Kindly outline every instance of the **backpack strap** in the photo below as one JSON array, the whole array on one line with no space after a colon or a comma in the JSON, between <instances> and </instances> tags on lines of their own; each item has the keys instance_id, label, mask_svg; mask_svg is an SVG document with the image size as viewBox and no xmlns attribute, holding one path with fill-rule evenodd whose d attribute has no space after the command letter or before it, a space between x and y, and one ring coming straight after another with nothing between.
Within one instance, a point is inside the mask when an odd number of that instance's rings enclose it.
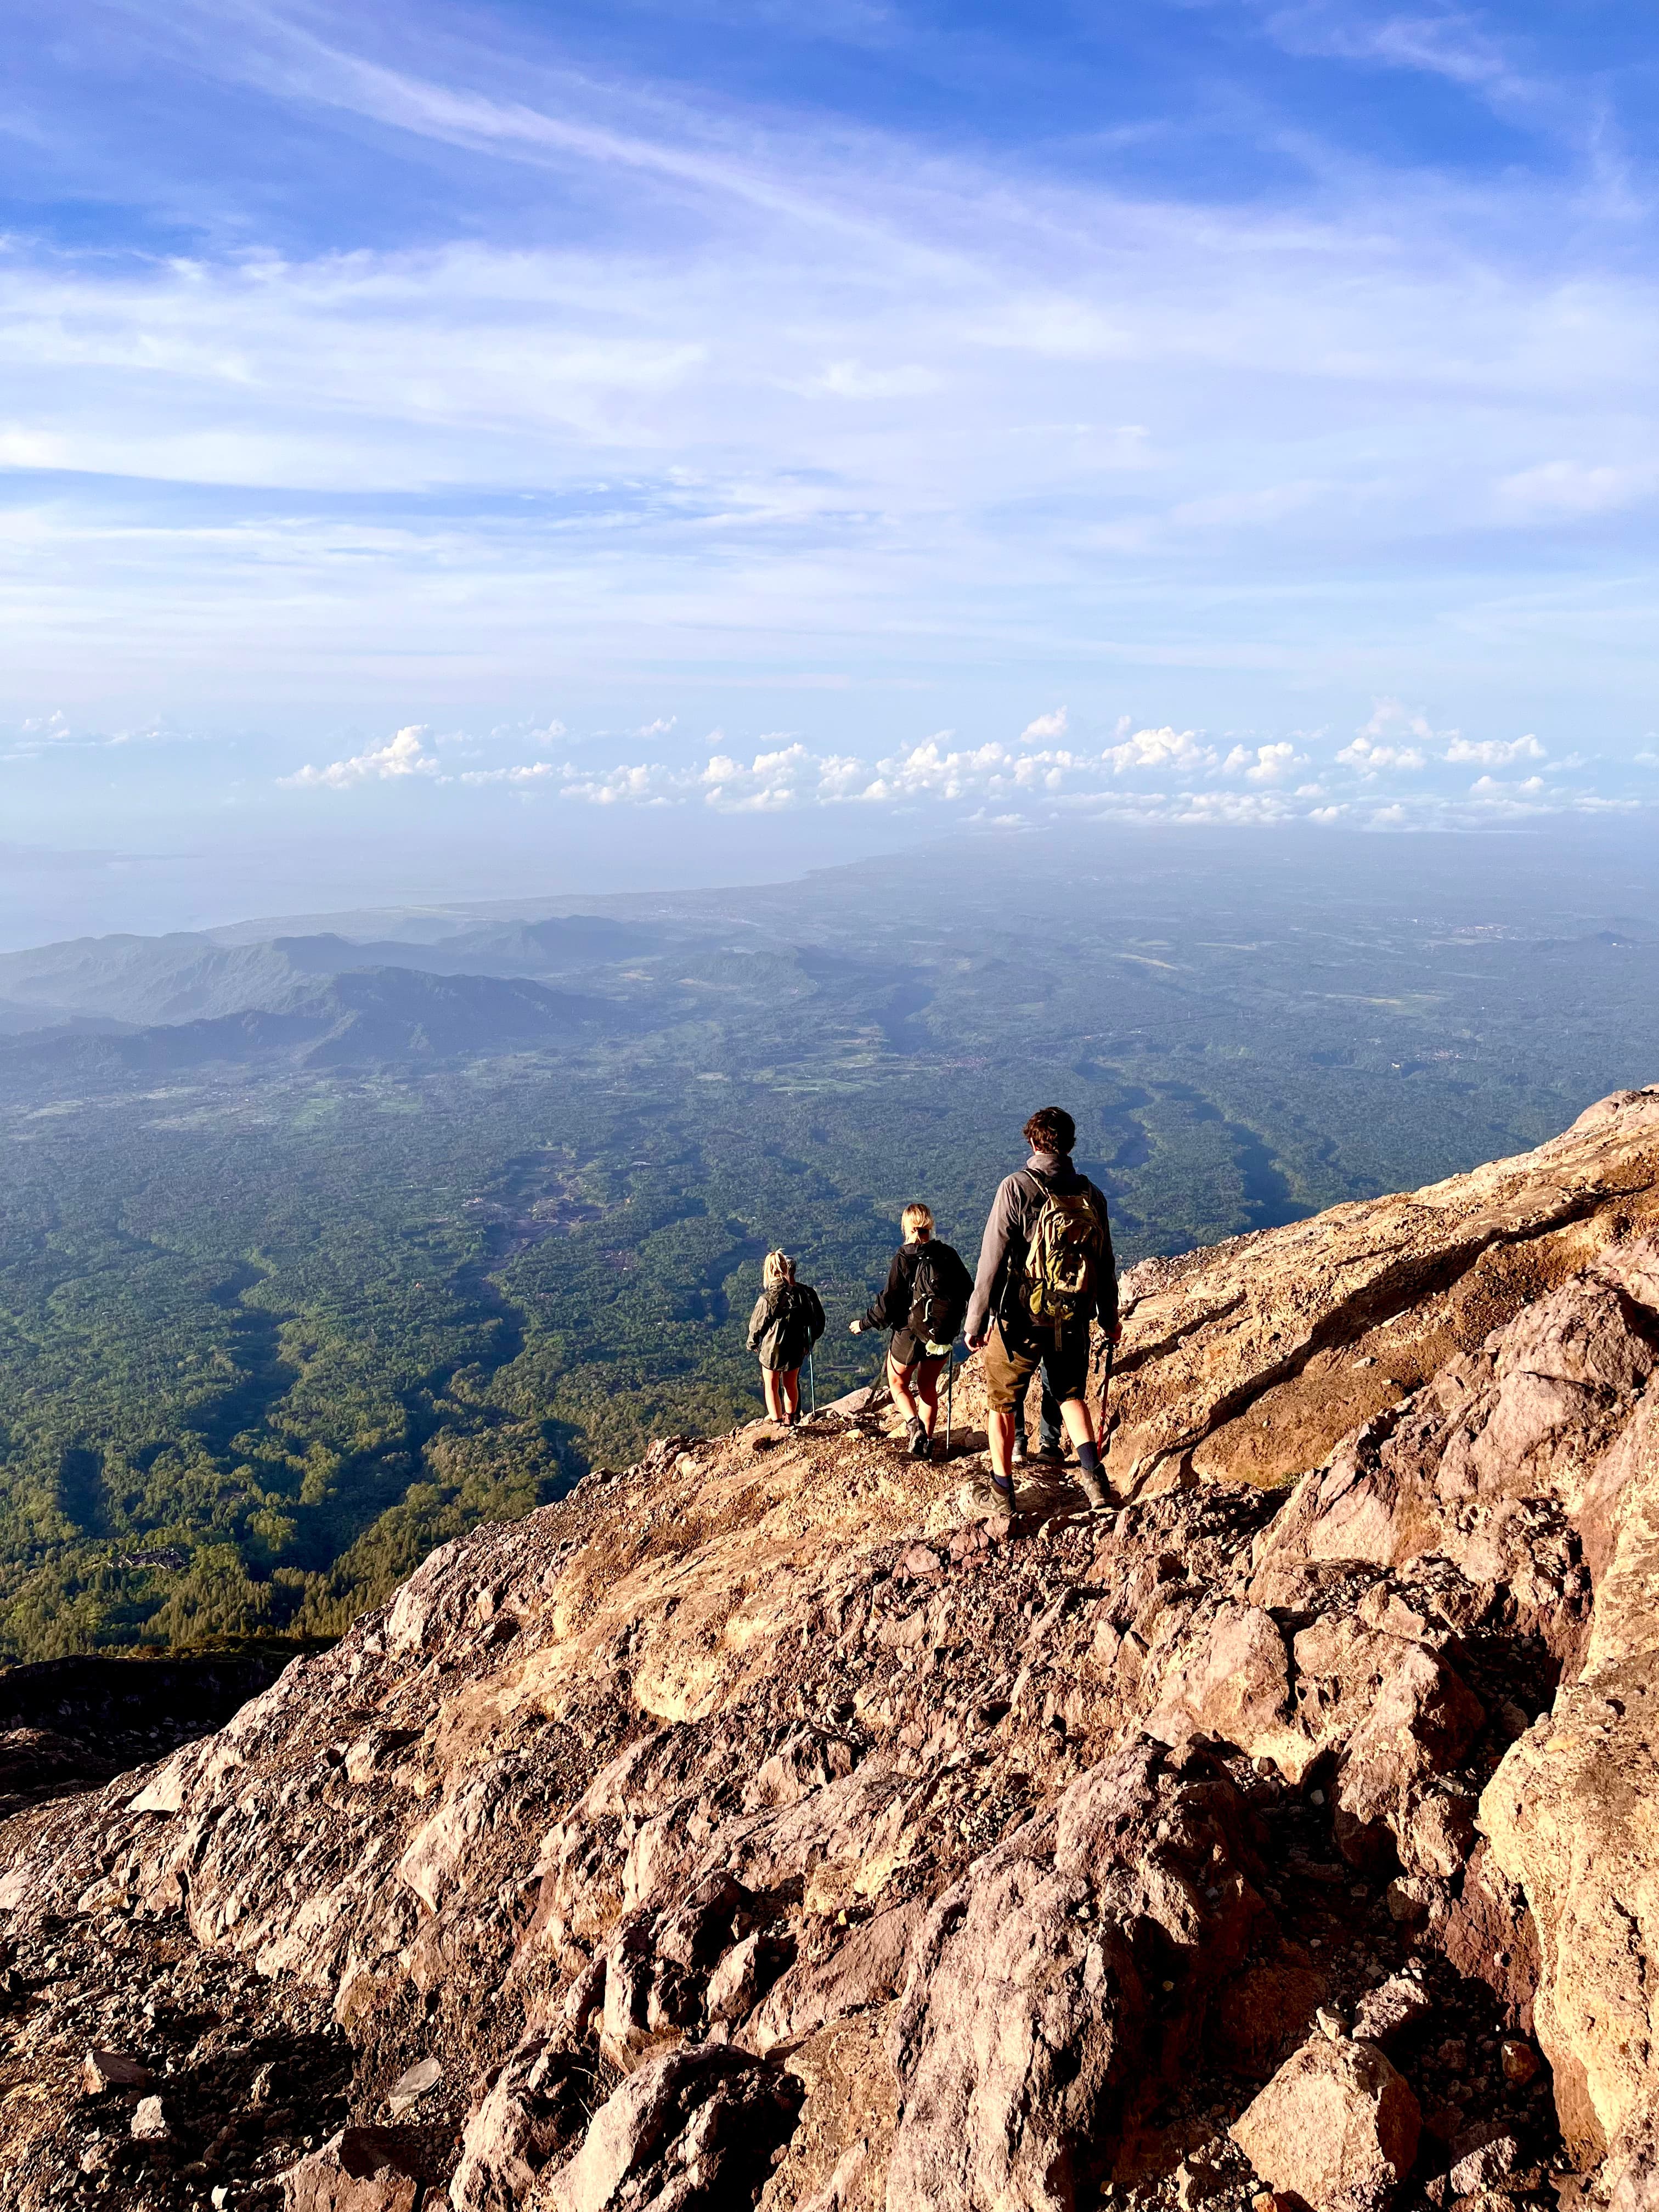
<instances>
[{"instance_id":1,"label":"backpack strap","mask_svg":"<svg viewBox=\"0 0 1659 2212\"><path fill-rule=\"evenodd\" d=\"M1030 1249L1030 1232L1050 1194L1048 1188L1035 1170L1025 1167L1013 1171L1011 1179L1036 1200L1036 1209L1030 1221L1019 1232L1024 1249L1017 1263L1012 1249L1006 1255L1002 1266L1002 1283L994 1310L999 1322L1006 1325L1017 1316L1018 1279L1024 1270L1024 1258Z\"/></svg>"}]
</instances>

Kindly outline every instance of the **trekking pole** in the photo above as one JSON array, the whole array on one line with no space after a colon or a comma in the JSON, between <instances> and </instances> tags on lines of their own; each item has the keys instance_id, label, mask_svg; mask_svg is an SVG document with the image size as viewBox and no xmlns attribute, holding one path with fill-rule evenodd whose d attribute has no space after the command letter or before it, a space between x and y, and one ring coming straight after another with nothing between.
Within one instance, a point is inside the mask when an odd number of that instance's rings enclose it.
<instances>
[{"instance_id":1,"label":"trekking pole","mask_svg":"<svg viewBox=\"0 0 1659 2212\"><path fill-rule=\"evenodd\" d=\"M954 1376L956 1367L956 1347L953 1340L950 1349L947 1371L946 1403L946 1419L945 1445L945 1457L947 1463L950 1457L953 1401Z\"/></svg>"},{"instance_id":2,"label":"trekking pole","mask_svg":"<svg viewBox=\"0 0 1659 2212\"><path fill-rule=\"evenodd\" d=\"M1109 1449L1109 1395L1113 1371L1115 1346L1113 1338L1109 1334L1106 1339L1101 1396L1099 1444L1100 1455L1103 1460Z\"/></svg>"},{"instance_id":3,"label":"trekking pole","mask_svg":"<svg viewBox=\"0 0 1659 2212\"><path fill-rule=\"evenodd\" d=\"M816 1415L816 1398L815 1371L812 1350L810 1346L807 1356L809 1380L809 1419Z\"/></svg>"}]
</instances>

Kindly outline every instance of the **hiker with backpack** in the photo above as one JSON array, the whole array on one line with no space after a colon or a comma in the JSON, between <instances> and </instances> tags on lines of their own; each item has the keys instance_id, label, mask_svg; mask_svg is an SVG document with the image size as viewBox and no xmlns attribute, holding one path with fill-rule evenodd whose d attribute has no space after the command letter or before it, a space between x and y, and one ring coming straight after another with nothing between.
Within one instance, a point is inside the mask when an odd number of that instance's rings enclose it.
<instances>
[{"instance_id":1,"label":"hiker with backpack","mask_svg":"<svg viewBox=\"0 0 1659 2212\"><path fill-rule=\"evenodd\" d=\"M1072 1165L1076 1124L1064 1109L1049 1106L1032 1115L1022 1132L1031 1151L1024 1169L1003 1179L986 1225L965 1331L969 1347L983 1353L994 1505L1000 1518L1012 1518L1014 1501L1012 1461L1016 1409L1039 1367L1078 1453L1080 1483L1091 1506L1106 1505L1097 1434L1087 1401L1091 1324L1097 1320L1112 1344L1119 1334L1115 1266L1105 1196Z\"/></svg>"},{"instance_id":2,"label":"hiker with backpack","mask_svg":"<svg viewBox=\"0 0 1659 2212\"><path fill-rule=\"evenodd\" d=\"M827 1326L823 1305L813 1287L797 1282L795 1261L781 1249L768 1253L763 1266L763 1287L751 1314L748 1336L748 1347L758 1354L768 1413L775 1422L792 1426L799 1419L799 1368Z\"/></svg>"},{"instance_id":3,"label":"hiker with backpack","mask_svg":"<svg viewBox=\"0 0 1659 2212\"><path fill-rule=\"evenodd\" d=\"M908 1204L900 1218L905 1241L891 1260L885 1286L862 1316L850 1323L851 1333L884 1329L891 1330L886 1371L893 1400L907 1423L907 1447L912 1457L928 1458L937 1416L939 1384L965 1314L973 1284L965 1264L954 1249L935 1237L933 1216L923 1202Z\"/></svg>"}]
</instances>

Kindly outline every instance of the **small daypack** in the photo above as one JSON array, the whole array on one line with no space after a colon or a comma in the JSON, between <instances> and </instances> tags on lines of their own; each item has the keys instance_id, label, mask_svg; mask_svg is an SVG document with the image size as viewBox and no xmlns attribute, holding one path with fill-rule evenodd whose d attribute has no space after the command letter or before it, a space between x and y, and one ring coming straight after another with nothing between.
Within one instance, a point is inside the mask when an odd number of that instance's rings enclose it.
<instances>
[{"instance_id":1,"label":"small daypack","mask_svg":"<svg viewBox=\"0 0 1659 2212\"><path fill-rule=\"evenodd\" d=\"M1033 1177L1042 1200L1028 1240L1020 1300L1027 1315L1036 1326L1058 1332L1079 1316L1093 1312L1108 1233L1097 1198L1086 1183L1073 1194L1060 1194Z\"/></svg>"},{"instance_id":2,"label":"small daypack","mask_svg":"<svg viewBox=\"0 0 1659 2212\"><path fill-rule=\"evenodd\" d=\"M971 1285L967 1282L966 1270L958 1264L954 1273L939 1250L930 1241L920 1254L912 1283L912 1303L906 1325L910 1334L926 1346L948 1347L954 1340L965 1318Z\"/></svg>"}]
</instances>

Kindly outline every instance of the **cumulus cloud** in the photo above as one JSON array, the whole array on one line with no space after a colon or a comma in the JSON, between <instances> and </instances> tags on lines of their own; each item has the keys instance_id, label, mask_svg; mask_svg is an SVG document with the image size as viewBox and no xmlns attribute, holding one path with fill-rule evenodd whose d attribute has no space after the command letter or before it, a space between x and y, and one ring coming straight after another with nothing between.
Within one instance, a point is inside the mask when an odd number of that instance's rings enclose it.
<instances>
[{"instance_id":1,"label":"cumulus cloud","mask_svg":"<svg viewBox=\"0 0 1659 2212\"><path fill-rule=\"evenodd\" d=\"M1177 732L1167 725L1162 728L1140 730L1121 743L1107 749L1102 757L1118 775L1135 769L1173 768L1197 773L1215 767L1217 757L1212 748L1200 743L1194 731Z\"/></svg>"},{"instance_id":2,"label":"cumulus cloud","mask_svg":"<svg viewBox=\"0 0 1659 2212\"><path fill-rule=\"evenodd\" d=\"M801 743L797 742L756 755L747 767L726 754L713 756L698 778L706 803L726 812L769 812L783 811L817 795L820 764Z\"/></svg>"},{"instance_id":3,"label":"cumulus cloud","mask_svg":"<svg viewBox=\"0 0 1659 2212\"><path fill-rule=\"evenodd\" d=\"M1232 748L1221 764L1223 775L1243 775L1246 781L1256 783L1282 782L1309 765L1308 757L1297 751L1293 743L1279 740L1251 748L1238 744Z\"/></svg>"},{"instance_id":4,"label":"cumulus cloud","mask_svg":"<svg viewBox=\"0 0 1659 2212\"><path fill-rule=\"evenodd\" d=\"M1537 798L1542 795L1546 788L1543 779L1536 775L1516 782L1507 782L1484 775L1470 786L1471 793L1478 798L1505 799Z\"/></svg>"},{"instance_id":5,"label":"cumulus cloud","mask_svg":"<svg viewBox=\"0 0 1659 2212\"><path fill-rule=\"evenodd\" d=\"M593 805L609 806L628 805L665 805L681 794L684 780L660 764L622 765L607 771L582 773L567 763L560 789L562 797Z\"/></svg>"},{"instance_id":6,"label":"cumulus cloud","mask_svg":"<svg viewBox=\"0 0 1659 2212\"><path fill-rule=\"evenodd\" d=\"M417 776L436 776L439 763L422 744L428 733L424 726L410 726L399 730L386 745L319 767L309 764L276 781L287 787L349 788L362 783Z\"/></svg>"},{"instance_id":7,"label":"cumulus cloud","mask_svg":"<svg viewBox=\"0 0 1659 2212\"><path fill-rule=\"evenodd\" d=\"M1054 710L1039 716L1028 725L1021 733L1020 743L1038 742L1065 736L1067 729L1067 708L1062 705Z\"/></svg>"},{"instance_id":8,"label":"cumulus cloud","mask_svg":"<svg viewBox=\"0 0 1659 2212\"><path fill-rule=\"evenodd\" d=\"M676 726L678 717L671 716L665 718L659 718L639 728L635 733L639 738L648 739L671 733ZM562 726L559 726L560 734L563 734Z\"/></svg>"},{"instance_id":9,"label":"cumulus cloud","mask_svg":"<svg viewBox=\"0 0 1659 2212\"><path fill-rule=\"evenodd\" d=\"M1353 740L1338 751L1337 759L1368 778L1385 771L1420 770L1426 765L1426 747L1437 742L1437 734L1423 711L1407 708L1400 699L1391 696L1376 699L1370 718L1358 732ZM1444 733L1455 739L1455 732Z\"/></svg>"},{"instance_id":10,"label":"cumulus cloud","mask_svg":"<svg viewBox=\"0 0 1659 2212\"><path fill-rule=\"evenodd\" d=\"M1534 735L1529 734L1511 741L1492 740L1475 741L1455 737L1443 757L1448 763L1492 767L1508 765L1522 759L1543 760L1548 756Z\"/></svg>"},{"instance_id":11,"label":"cumulus cloud","mask_svg":"<svg viewBox=\"0 0 1659 2212\"><path fill-rule=\"evenodd\" d=\"M1421 770L1425 765L1426 755L1417 747L1375 743L1362 735L1338 751L1337 758L1368 777L1387 769Z\"/></svg>"},{"instance_id":12,"label":"cumulus cloud","mask_svg":"<svg viewBox=\"0 0 1659 2212\"><path fill-rule=\"evenodd\" d=\"M1018 757L994 742L976 749L949 750L950 731L944 731L902 755L879 761L874 777L848 795L872 803L933 797L952 801L976 795L1000 795L1013 778Z\"/></svg>"}]
</instances>

